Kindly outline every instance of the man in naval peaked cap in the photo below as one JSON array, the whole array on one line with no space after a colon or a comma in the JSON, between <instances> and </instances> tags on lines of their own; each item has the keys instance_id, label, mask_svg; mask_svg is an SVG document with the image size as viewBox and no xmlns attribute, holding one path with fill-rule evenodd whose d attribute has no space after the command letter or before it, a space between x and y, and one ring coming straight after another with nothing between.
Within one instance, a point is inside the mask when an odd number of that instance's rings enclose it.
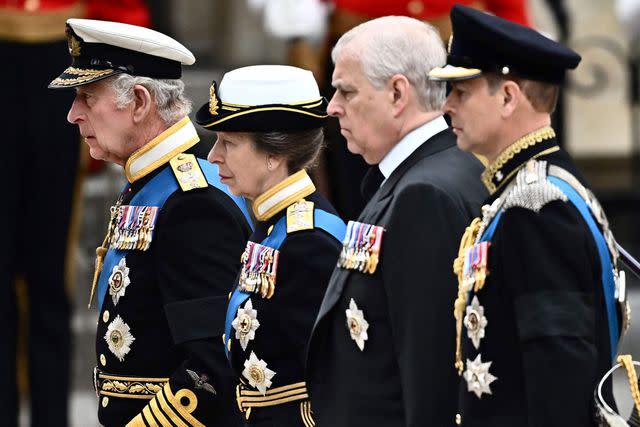
<instances>
[{"instance_id":1,"label":"man in naval peaked cap","mask_svg":"<svg viewBox=\"0 0 640 427\"><path fill-rule=\"evenodd\" d=\"M487 157L489 163L481 178L491 194L481 214L466 230L453 268L459 279L458 296L454 308L457 332L455 365L461 380L459 407L455 422L469 427L533 426L595 426L593 396L598 379L608 370L617 351L618 340L627 323L623 273L617 269L618 251L603 211L570 156L559 147L550 124L559 89L568 70L578 66L580 55L530 29L460 5L451 10L453 37L446 66L430 71L430 79L451 82L452 89L443 108L450 115L459 148ZM603 390L611 402L610 384Z\"/></svg>"},{"instance_id":2,"label":"man in naval peaked cap","mask_svg":"<svg viewBox=\"0 0 640 427\"><path fill-rule=\"evenodd\" d=\"M94 383L99 399L99 421L106 426L149 425L234 426L231 377L221 342L228 291L239 265L238 260L250 231L250 219L243 199L231 195L219 180L217 168L205 161L195 129L187 116L192 104L183 94L184 84L180 79L182 65L192 65L196 60L188 49L169 37L149 29L112 22L72 19L67 22L67 35L72 64L49 85L54 89L76 88L76 96L67 119L78 125L93 157L122 165L128 182L112 209L107 235L97 251L96 268L90 299L96 296L99 312L96 341L97 365L94 374Z\"/></svg>"}]
</instances>

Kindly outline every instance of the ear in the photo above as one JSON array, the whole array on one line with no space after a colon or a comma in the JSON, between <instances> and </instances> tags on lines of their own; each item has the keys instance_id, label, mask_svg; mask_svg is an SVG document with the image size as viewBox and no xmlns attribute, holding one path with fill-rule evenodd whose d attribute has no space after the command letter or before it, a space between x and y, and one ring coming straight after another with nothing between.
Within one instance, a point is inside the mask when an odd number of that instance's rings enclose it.
<instances>
[{"instance_id":1,"label":"ear","mask_svg":"<svg viewBox=\"0 0 640 427\"><path fill-rule=\"evenodd\" d=\"M148 89L141 85L134 85L133 89L134 97L132 105L133 105L133 109L132 114L134 123L138 124L144 121L151 111L153 107L153 102L152 97Z\"/></svg>"},{"instance_id":2,"label":"ear","mask_svg":"<svg viewBox=\"0 0 640 427\"><path fill-rule=\"evenodd\" d=\"M519 85L515 81L507 80L503 83L500 94L501 92L502 113L503 117L507 117L511 116L518 107L523 100L524 95Z\"/></svg>"},{"instance_id":3,"label":"ear","mask_svg":"<svg viewBox=\"0 0 640 427\"><path fill-rule=\"evenodd\" d=\"M390 91L389 95L391 99L393 116L396 117L403 112L409 102L411 85L405 75L397 74L390 78L388 85Z\"/></svg>"},{"instance_id":4,"label":"ear","mask_svg":"<svg viewBox=\"0 0 640 427\"><path fill-rule=\"evenodd\" d=\"M283 156L279 156L271 154L267 154L266 157L267 168L269 171L273 171L278 170L281 166L281 165L285 164L285 160Z\"/></svg>"}]
</instances>

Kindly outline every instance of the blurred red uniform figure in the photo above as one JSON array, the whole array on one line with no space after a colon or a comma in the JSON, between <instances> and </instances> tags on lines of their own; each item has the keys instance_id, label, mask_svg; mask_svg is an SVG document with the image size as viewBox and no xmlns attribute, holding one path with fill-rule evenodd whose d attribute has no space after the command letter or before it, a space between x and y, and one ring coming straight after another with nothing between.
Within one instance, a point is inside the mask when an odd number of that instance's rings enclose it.
<instances>
[{"instance_id":1,"label":"blurred red uniform figure","mask_svg":"<svg viewBox=\"0 0 640 427\"><path fill-rule=\"evenodd\" d=\"M32 426L67 426L71 357L70 304L66 289L68 265L67 255L72 254L73 232L72 208L79 194L80 139L76 127L67 123L66 114L74 94L48 91L47 84L67 65L65 23L69 17L107 19L139 25L150 25L150 15L144 0L0 0L0 78L3 82L3 100L0 110L3 132L4 165L0 170L0 178L5 184L0 220L3 242L0 252L0 335L3 339L0 349L0 400L5 408L0 418L3 427L17 427L18 396L16 366L18 315L15 283L19 278L27 300L24 340L26 347Z\"/></svg>"}]
</instances>

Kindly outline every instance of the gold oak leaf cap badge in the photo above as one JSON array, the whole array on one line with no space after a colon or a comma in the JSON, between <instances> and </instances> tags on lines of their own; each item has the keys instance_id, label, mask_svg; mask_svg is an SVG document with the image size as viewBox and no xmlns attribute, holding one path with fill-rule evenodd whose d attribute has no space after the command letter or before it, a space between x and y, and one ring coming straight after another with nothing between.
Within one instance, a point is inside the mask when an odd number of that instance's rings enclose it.
<instances>
[{"instance_id":1,"label":"gold oak leaf cap badge","mask_svg":"<svg viewBox=\"0 0 640 427\"><path fill-rule=\"evenodd\" d=\"M69 34L68 42L68 46L69 52L72 57L79 57L81 53L81 43L73 34Z\"/></svg>"},{"instance_id":2,"label":"gold oak leaf cap badge","mask_svg":"<svg viewBox=\"0 0 640 427\"><path fill-rule=\"evenodd\" d=\"M210 114L214 116L218 114L218 106L217 91L216 82L214 81L211 86L210 88L210 92L209 109Z\"/></svg>"}]
</instances>

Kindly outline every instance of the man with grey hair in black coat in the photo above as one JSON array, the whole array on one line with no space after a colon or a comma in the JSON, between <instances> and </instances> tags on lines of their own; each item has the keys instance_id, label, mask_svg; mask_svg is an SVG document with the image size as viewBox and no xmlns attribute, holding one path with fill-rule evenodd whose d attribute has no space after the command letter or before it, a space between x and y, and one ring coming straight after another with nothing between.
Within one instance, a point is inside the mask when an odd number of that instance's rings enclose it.
<instances>
[{"instance_id":1,"label":"man with grey hair in black coat","mask_svg":"<svg viewBox=\"0 0 640 427\"><path fill-rule=\"evenodd\" d=\"M361 155L371 167L363 183L363 191L371 198L357 221L350 221L341 256L333 273L312 334L307 355L307 377L313 409L319 425L344 426L445 426L454 424L458 383L454 365L455 324L451 308L456 296L456 279L451 270L451 264L457 253L460 236L487 193L478 181L483 166L474 156L458 150L454 136L442 116L445 85L427 80L429 70L446 62L446 52L437 32L427 24L407 17L384 17L360 25L343 35L331 54L336 67L331 80L336 90L327 111L338 119L350 151Z\"/></svg>"}]
</instances>

